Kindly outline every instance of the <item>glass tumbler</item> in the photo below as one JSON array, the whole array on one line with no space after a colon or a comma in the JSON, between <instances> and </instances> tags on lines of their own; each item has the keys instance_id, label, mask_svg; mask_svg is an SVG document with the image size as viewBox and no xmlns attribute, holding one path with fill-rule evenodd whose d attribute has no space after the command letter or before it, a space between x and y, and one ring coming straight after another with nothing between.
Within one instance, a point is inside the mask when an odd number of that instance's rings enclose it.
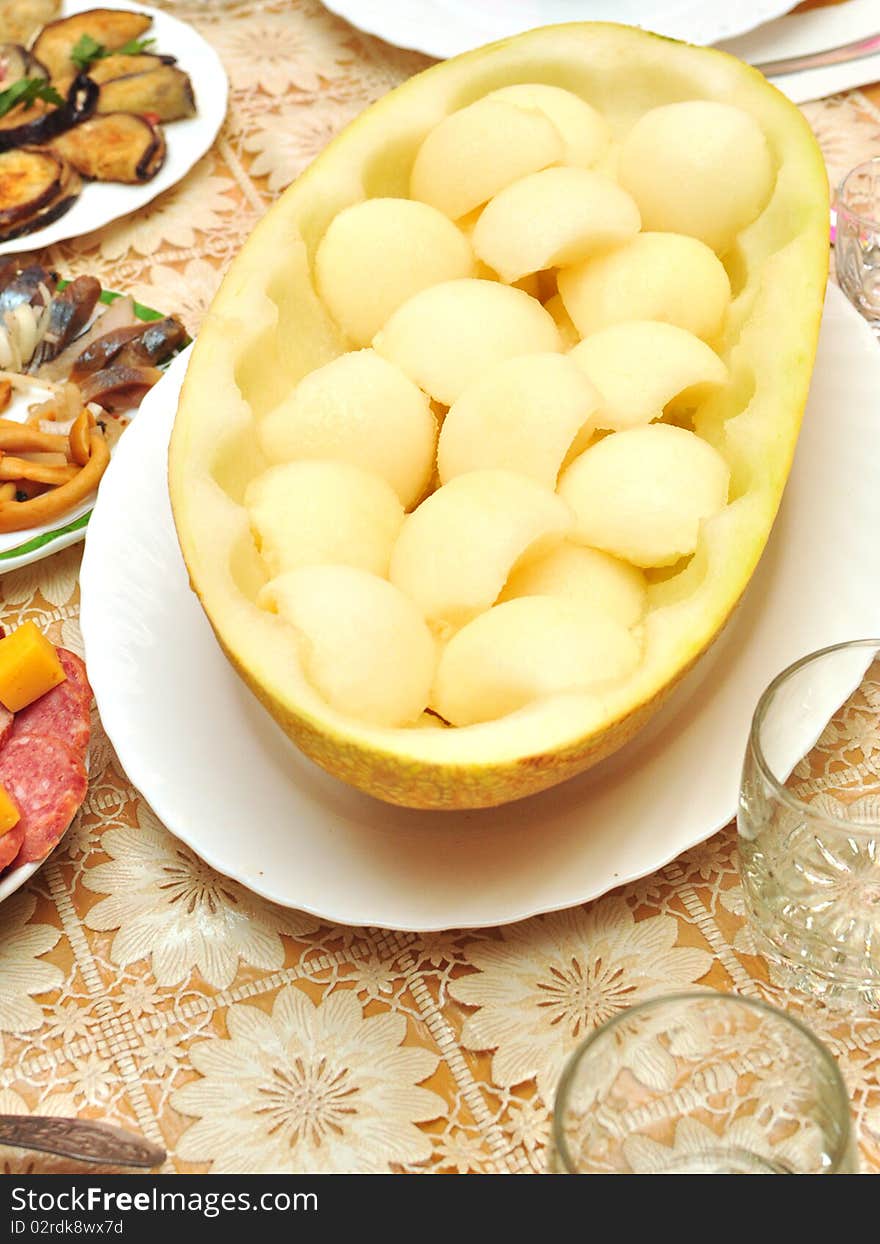
<instances>
[{"instance_id":1,"label":"glass tumbler","mask_svg":"<svg viewBox=\"0 0 880 1244\"><path fill-rule=\"evenodd\" d=\"M803 1025L785 1013L759 1001L708 991L661 996L624 1011L589 1036L576 1050L564 1071L557 1094L553 1121L556 1171L574 1174L830 1174L856 1171L848 1098L838 1067L825 1046Z\"/></svg>"},{"instance_id":2,"label":"glass tumbler","mask_svg":"<svg viewBox=\"0 0 880 1244\"><path fill-rule=\"evenodd\" d=\"M747 912L758 947L780 971L785 984L833 1003L870 1009L880 1006L880 640L866 640L837 645L807 656L779 675L764 693L755 711L745 758L738 812L739 861Z\"/></svg>"},{"instance_id":3,"label":"glass tumbler","mask_svg":"<svg viewBox=\"0 0 880 1244\"><path fill-rule=\"evenodd\" d=\"M838 282L849 299L869 322L876 334L880 335L880 156L856 166L843 178L838 191L835 257Z\"/></svg>"}]
</instances>

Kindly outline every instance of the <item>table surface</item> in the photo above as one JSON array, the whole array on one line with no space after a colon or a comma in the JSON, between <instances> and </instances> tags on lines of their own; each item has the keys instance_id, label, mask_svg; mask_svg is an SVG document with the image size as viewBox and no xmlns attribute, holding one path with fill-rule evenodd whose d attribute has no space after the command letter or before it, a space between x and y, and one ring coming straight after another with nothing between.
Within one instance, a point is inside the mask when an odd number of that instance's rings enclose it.
<instances>
[{"instance_id":1,"label":"table surface","mask_svg":"<svg viewBox=\"0 0 880 1244\"><path fill-rule=\"evenodd\" d=\"M32 883L0 907L0 1111L97 1117L140 1131L168 1149L168 1172L376 1171L539 1172L545 1170L553 1093L562 1063L583 1033L643 996L696 985L734 991L801 1010L750 942L744 919L732 827L648 878L585 906L499 930L422 935L333 926L267 904L212 871L167 832L128 782L95 716L89 792L78 821ZM94 272L111 288L132 290L146 304L179 313L195 333L224 268L268 205L350 118L428 61L363 36L310 0L270 3L168 0L161 6L194 23L219 50L232 80L229 115L216 145L185 181L144 210L89 236L57 246L43 256L64 273ZM880 1013L853 1021L811 1009L809 1019L837 1056L848 1085L865 1169L880 1169ZM0 578L4 620L32 617L58 641L78 651L78 547ZM880 86L804 106L835 182L848 167L880 152ZM836 780L834 755L880 751L880 739L855 738L856 725L831 743L824 766L804 777L815 791ZM80 1170L75 1164L0 1147L0 1168L10 1172Z\"/></svg>"}]
</instances>

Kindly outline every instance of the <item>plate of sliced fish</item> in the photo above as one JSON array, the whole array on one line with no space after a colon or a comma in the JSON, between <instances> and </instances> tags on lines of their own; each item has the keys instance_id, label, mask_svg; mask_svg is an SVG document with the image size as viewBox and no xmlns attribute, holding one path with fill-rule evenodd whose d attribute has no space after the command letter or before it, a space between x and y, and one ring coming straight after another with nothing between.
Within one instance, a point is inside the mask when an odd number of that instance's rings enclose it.
<instances>
[{"instance_id":1,"label":"plate of sliced fish","mask_svg":"<svg viewBox=\"0 0 880 1244\"><path fill-rule=\"evenodd\" d=\"M226 113L229 83L216 51L188 24L159 10L115 0L98 9L90 0L64 0L55 16L24 35L21 19L0 9L0 255L47 246L92 231L142 207L182 179L212 145Z\"/></svg>"},{"instance_id":2,"label":"plate of sliced fish","mask_svg":"<svg viewBox=\"0 0 880 1244\"><path fill-rule=\"evenodd\" d=\"M83 274L67 282L47 267L9 257L0 260L0 573L36 561L83 538L99 483L113 450L146 393L161 378L164 368L189 342L181 321L136 303L130 296L103 289L97 278Z\"/></svg>"}]
</instances>

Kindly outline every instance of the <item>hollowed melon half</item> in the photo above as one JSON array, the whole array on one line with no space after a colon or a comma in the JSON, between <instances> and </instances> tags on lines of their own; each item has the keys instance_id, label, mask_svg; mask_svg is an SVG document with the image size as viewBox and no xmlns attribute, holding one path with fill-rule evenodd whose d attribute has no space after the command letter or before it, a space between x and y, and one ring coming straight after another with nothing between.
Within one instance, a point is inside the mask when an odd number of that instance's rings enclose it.
<instances>
[{"instance_id":1,"label":"hollowed melon half","mask_svg":"<svg viewBox=\"0 0 880 1244\"><path fill-rule=\"evenodd\" d=\"M277 201L233 262L195 344L180 404L170 452L170 489L179 537L189 574L224 651L248 685L303 751L336 776L388 802L427 808L462 808L495 805L547 788L595 763L630 739L718 634L750 579L770 531L794 453L817 340L828 258L828 201L825 169L816 143L800 112L753 69L717 50L691 47L629 28L586 23L539 29L438 64L393 91L352 123ZM367 197L406 197L415 155L426 134L445 117L498 89L536 82L572 91L604 117L617 144L649 109L686 100L711 100L734 105L753 117L766 138L774 169L773 191L756 220L739 234L732 254L735 294L719 339L711 342L727 368L731 381L702 404L693 426L723 455L731 474L730 502L704 524L696 551L685 566L650 574L642 627L642 659L632 675L611 686L541 697L494 721L446 729L389 728L363 724L328 706L306 678L287 624L255 603L267 576L256 551L243 501L249 482L268 467L258 447L257 426L305 374L351 348L313 290L314 257L319 241L337 212Z\"/></svg>"}]
</instances>

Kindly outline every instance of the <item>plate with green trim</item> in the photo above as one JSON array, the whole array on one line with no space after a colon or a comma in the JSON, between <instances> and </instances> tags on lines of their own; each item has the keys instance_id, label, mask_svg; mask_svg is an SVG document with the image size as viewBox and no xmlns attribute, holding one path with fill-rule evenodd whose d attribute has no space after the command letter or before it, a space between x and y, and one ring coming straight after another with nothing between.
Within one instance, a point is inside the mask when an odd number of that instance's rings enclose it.
<instances>
[{"instance_id":1,"label":"plate with green trim","mask_svg":"<svg viewBox=\"0 0 880 1244\"><path fill-rule=\"evenodd\" d=\"M32 528L0 534L0 575L43 559L83 539L94 505L95 493L54 523ZM11 404L2 413L2 418L25 422L31 406L51 396L49 389L42 391L35 387L31 392L15 393ZM134 302L134 311L137 317L145 322L162 318L164 313ZM119 292L104 290L99 298L101 303L108 305L122 296ZM189 338L159 367L164 370L175 355L189 343ZM135 417L137 410L122 413L128 418ZM67 281L59 281L59 291L66 286Z\"/></svg>"}]
</instances>

